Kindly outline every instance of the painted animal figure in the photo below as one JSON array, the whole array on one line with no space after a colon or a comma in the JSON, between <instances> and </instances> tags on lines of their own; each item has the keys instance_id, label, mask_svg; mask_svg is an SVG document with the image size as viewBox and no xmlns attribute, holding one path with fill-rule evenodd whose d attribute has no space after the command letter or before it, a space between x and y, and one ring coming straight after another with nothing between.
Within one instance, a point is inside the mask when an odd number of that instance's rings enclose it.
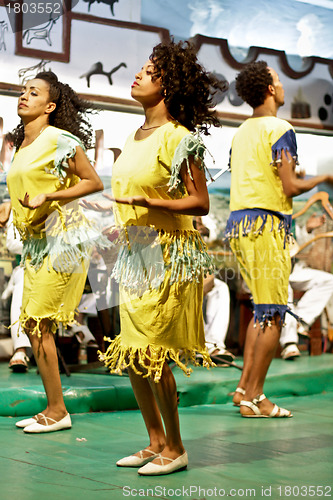
<instances>
[{"instance_id":1,"label":"painted animal figure","mask_svg":"<svg viewBox=\"0 0 333 500\"><path fill-rule=\"evenodd\" d=\"M3 48L5 52L6 51L5 36L5 31L8 31L8 24L4 21L0 21L0 52Z\"/></svg>"},{"instance_id":2,"label":"painted animal figure","mask_svg":"<svg viewBox=\"0 0 333 500\"><path fill-rule=\"evenodd\" d=\"M120 1L118 0L82 0L85 2L89 4L88 9L89 12L90 10L91 5L97 1L97 3L102 3L110 6L111 12L113 16L115 15L114 12L114 4Z\"/></svg>"},{"instance_id":3,"label":"painted animal figure","mask_svg":"<svg viewBox=\"0 0 333 500\"><path fill-rule=\"evenodd\" d=\"M26 82L34 77L36 73L46 71L46 64L50 63L50 61L47 61L42 59L40 62L33 66L27 67L28 68L23 68L19 70L18 74L20 81L20 82L23 86Z\"/></svg>"},{"instance_id":4,"label":"painted animal figure","mask_svg":"<svg viewBox=\"0 0 333 500\"><path fill-rule=\"evenodd\" d=\"M50 37L50 33L54 25L59 18L59 16L55 18L51 18L47 23L43 25L38 28L31 28L25 31L22 38L26 38L26 42L29 46L33 39L36 39L45 40L50 47L52 44L52 42Z\"/></svg>"},{"instance_id":5,"label":"painted animal figure","mask_svg":"<svg viewBox=\"0 0 333 500\"><path fill-rule=\"evenodd\" d=\"M94 64L93 65L89 71L84 74L80 76L80 78L84 78L84 76L87 80L87 86L90 87L90 79L92 75L104 75L107 77L110 84L111 85L113 84L111 75L117 71L122 67L127 67L126 63L122 62L108 72L104 71L102 62L98 62Z\"/></svg>"}]
</instances>

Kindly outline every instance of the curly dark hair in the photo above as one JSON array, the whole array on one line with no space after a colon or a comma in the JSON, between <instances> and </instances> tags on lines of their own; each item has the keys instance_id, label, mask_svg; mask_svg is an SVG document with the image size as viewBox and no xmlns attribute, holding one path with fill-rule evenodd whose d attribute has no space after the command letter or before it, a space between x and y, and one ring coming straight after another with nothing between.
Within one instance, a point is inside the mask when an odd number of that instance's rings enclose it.
<instances>
[{"instance_id":1,"label":"curly dark hair","mask_svg":"<svg viewBox=\"0 0 333 500\"><path fill-rule=\"evenodd\" d=\"M268 69L267 61L257 61L247 64L245 67L236 77L236 90L239 96L248 104L253 108L255 108L263 104L267 94L267 90L268 86L273 84L273 79Z\"/></svg>"},{"instance_id":2,"label":"curly dark hair","mask_svg":"<svg viewBox=\"0 0 333 500\"><path fill-rule=\"evenodd\" d=\"M220 126L220 123L213 108L212 97L217 90L226 91L228 88L228 83L217 79L212 73L208 73L201 65L198 61L194 48L187 42L177 42L172 41L168 43L161 43L154 47L152 53L149 58L153 63L155 68L152 78L153 81L160 77L162 87L161 91L165 98L164 102L169 112L172 117L191 131L197 130L209 134L208 129L211 125Z\"/></svg>"},{"instance_id":3,"label":"curly dark hair","mask_svg":"<svg viewBox=\"0 0 333 500\"><path fill-rule=\"evenodd\" d=\"M90 147L92 143L93 132L91 124L85 117L86 113L91 113L97 110L96 106L89 102L81 99L75 91L70 86L59 81L57 76L52 71L38 72L34 78L43 80L49 84L49 91L50 101L56 103L56 108L49 116L49 124L67 131L73 134L79 138L86 149ZM12 132L15 148L19 149L24 139L24 127L22 119L20 123Z\"/></svg>"}]
</instances>

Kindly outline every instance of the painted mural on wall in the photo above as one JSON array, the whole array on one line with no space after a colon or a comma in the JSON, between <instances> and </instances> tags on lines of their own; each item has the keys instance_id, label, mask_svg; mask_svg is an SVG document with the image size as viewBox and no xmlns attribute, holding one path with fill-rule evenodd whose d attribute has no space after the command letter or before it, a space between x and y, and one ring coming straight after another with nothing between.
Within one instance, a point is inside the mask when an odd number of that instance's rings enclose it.
<instances>
[{"instance_id":1,"label":"painted mural on wall","mask_svg":"<svg viewBox=\"0 0 333 500\"><path fill-rule=\"evenodd\" d=\"M21 85L24 85L28 80L32 78L39 72L51 70L46 65L51 62L49 61L41 60L40 62L32 66L24 68L19 69L18 74L19 80Z\"/></svg>"},{"instance_id":2,"label":"painted mural on wall","mask_svg":"<svg viewBox=\"0 0 333 500\"><path fill-rule=\"evenodd\" d=\"M56 23L59 19L61 15L54 17L50 17L48 21L44 24L39 27L34 27L24 30L22 38L27 45L31 44L32 40L39 40L44 41L50 46L52 46L52 42L51 33Z\"/></svg>"},{"instance_id":3,"label":"painted mural on wall","mask_svg":"<svg viewBox=\"0 0 333 500\"><path fill-rule=\"evenodd\" d=\"M90 88L90 80L93 75L104 75L107 79L110 85L113 85L112 74L116 72L122 67L126 68L127 66L125 62L120 63L109 71L104 71L102 62L98 62L93 64L91 68L85 73L78 78L86 78L88 88L89 86Z\"/></svg>"},{"instance_id":4,"label":"painted mural on wall","mask_svg":"<svg viewBox=\"0 0 333 500\"><path fill-rule=\"evenodd\" d=\"M113 16L115 15L114 8L114 4L119 2L119 0L82 0L87 3L88 3L88 11L90 11L90 8L92 4L98 3L98 4L100 3L111 6L110 7L110 9Z\"/></svg>"},{"instance_id":5,"label":"painted mural on wall","mask_svg":"<svg viewBox=\"0 0 333 500\"><path fill-rule=\"evenodd\" d=\"M0 22L0 51L6 51L6 45L5 36L5 32L8 31L8 23L3 20L1 21Z\"/></svg>"},{"instance_id":6,"label":"painted mural on wall","mask_svg":"<svg viewBox=\"0 0 333 500\"><path fill-rule=\"evenodd\" d=\"M134 22L140 22L141 18L141 1L135 0L77 0L72 7L73 12L87 13L97 17L113 18L119 20Z\"/></svg>"},{"instance_id":7,"label":"painted mural on wall","mask_svg":"<svg viewBox=\"0 0 333 500\"><path fill-rule=\"evenodd\" d=\"M10 83L19 83L17 79L18 70L28 66L33 66L42 60L53 60L52 69L60 76L65 75L67 81L78 91L84 92L90 87L95 94L110 96L110 85L113 86L111 95L115 98L130 98L129 91L133 77L139 65L143 63L150 54L152 46L161 40L169 37L169 33L165 30L140 25L140 2L132 0L72 0L72 9L67 11L61 4L58 10L57 2L53 2L51 12L46 13L46 2L44 12L35 19L35 25L31 26L31 12L9 10L0 4L0 53L2 73L2 81ZM333 60L305 57L303 67L296 72L289 64L288 56L282 51L251 46L243 63L235 59L226 40L197 35L190 39L196 46L200 60L208 69L228 79L230 86L227 96L216 96L219 112L234 115L248 115L250 110L237 95L235 88L235 77L238 71L246 61L264 59L278 71L286 90L286 103L280 114L282 118L300 120L305 124L321 125L328 128L333 127L332 97L333 93ZM23 30L14 32L10 27L21 26ZM31 65L27 64L27 56L31 59ZM44 20L37 26L36 19ZM97 78L98 74L105 78Z\"/></svg>"}]
</instances>

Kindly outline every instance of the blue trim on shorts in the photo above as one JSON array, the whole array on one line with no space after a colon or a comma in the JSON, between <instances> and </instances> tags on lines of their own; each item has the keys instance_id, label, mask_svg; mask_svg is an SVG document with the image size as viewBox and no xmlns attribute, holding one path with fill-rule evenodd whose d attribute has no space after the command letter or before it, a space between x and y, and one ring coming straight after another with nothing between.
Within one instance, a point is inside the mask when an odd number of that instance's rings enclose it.
<instances>
[{"instance_id":1,"label":"blue trim on shorts","mask_svg":"<svg viewBox=\"0 0 333 500\"><path fill-rule=\"evenodd\" d=\"M276 314L280 315L280 324L284 325L285 321L285 317L286 313L291 314L297 321L301 321L301 318L294 313L287 305L275 304L253 304L254 310L254 325L258 321L261 327L262 328L273 319Z\"/></svg>"},{"instance_id":2,"label":"blue trim on shorts","mask_svg":"<svg viewBox=\"0 0 333 500\"><path fill-rule=\"evenodd\" d=\"M239 236L239 227L241 222L243 222L242 236L246 236L254 230L257 221L259 217L262 219L262 223L259 228L256 229L256 234L261 234L268 220L268 217L271 216L271 232L273 229L273 224L274 220L273 217L277 217L280 221L278 228L279 231L284 230L285 234L284 241L284 249L288 237L292 234L292 215L284 214L280 212L258 208L250 208L246 209L238 210L230 212L225 231L225 239L238 238Z\"/></svg>"}]
</instances>

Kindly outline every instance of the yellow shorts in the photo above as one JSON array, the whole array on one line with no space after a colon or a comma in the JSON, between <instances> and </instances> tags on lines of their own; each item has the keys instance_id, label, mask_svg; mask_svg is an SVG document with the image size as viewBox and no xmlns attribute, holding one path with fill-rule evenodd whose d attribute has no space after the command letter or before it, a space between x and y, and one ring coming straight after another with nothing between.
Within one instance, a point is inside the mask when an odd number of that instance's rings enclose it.
<instances>
[{"instance_id":1,"label":"yellow shorts","mask_svg":"<svg viewBox=\"0 0 333 500\"><path fill-rule=\"evenodd\" d=\"M230 246L238 261L241 274L252 294L254 305L255 319L262 323L271 318L278 312L282 321L287 310L288 296L288 285L291 268L291 262L288 243L285 237L285 230L280 227L280 219L275 216L269 216L263 227L262 217L258 217L250 231L244 236L243 231L243 221L240 222L238 236L230 238Z\"/></svg>"}]
</instances>

